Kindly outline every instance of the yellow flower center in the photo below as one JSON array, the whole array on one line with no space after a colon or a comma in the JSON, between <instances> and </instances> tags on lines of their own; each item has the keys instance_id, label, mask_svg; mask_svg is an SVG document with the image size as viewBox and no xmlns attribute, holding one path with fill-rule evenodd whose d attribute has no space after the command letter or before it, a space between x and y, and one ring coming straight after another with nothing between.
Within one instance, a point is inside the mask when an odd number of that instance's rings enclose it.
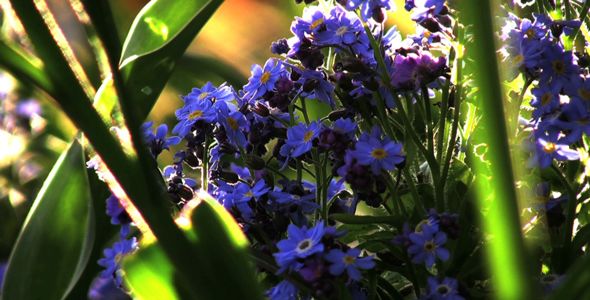
<instances>
[{"instance_id":1,"label":"yellow flower center","mask_svg":"<svg viewBox=\"0 0 590 300\"><path fill-rule=\"evenodd\" d=\"M228 117L226 120L232 130L238 130L239 126L239 125L236 119L232 118L233 117Z\"/></svg>"},{"instance_id":2,"label":"yellow flower center","mask_svg":"<svg viewBox=\"0 0 590 300\"><path fill-rule=\"evenodd\" d=\"M516 65L520 65L524 60L524 56L522 54L518 54L520 55L515 56L513 60Z\"/></svg>"},{"instance_id":3,"label":"yellow flower center","mask_svg":"<svg viewBox=\"0 0 590 300\"><path fill-rule=\"evenodd\" d=\"M525 35L529 38L533 38L535 35L535 30L533 28L529 28L525 33Z\"/></svg>"},{"instance_id":4,"label":"yellow flower center","mask_svg":"<svg viewBox=\"0 0 590 300\"><path fill-rule=\"evenodd\" d=\"M341 36L345 34L348 30L349 29L345 26L341 26L343 27L338 28L336 32L336 35Z\"/></svg>"},{"instance_id":5,"label":"yellow flower center","mask_svg":"<svg viewBox=\"0 0 590 300\"><path fill-rule=\"evenodd\" d=\"M587 101L590 101L590 90L588 90L584 88L580 88L578 91L579 96L583 99Z\"/></svg>"},{"instance_id":6,"label":"yellow flower center","mask_svg":"<svg viewBox=\"0 0 590 300\"><path fill-rule=\"evenodd\" d=\"M436 246L433 240L431 240L426 242L425 242L424 246L424 250L428 252L433 252L435 250Z\"/></svg>"},{"instance_id":7,"label":"yellow flower center","mask_svg":"<svg viewBox=\"0 0 590 300\"><path fill-rule=\"evenodd\" d=\"M387 152L382 148L376 148L371 152L371 156L376 159L380 160L386 158L387 156Z\"/></svg>"},{"instance_id":8,"label":"yellow flower center","mask_svg":"<svg viewBox=\"0 0 590 300\"><path fill-rule=\"evenodd\" d=\"M551 101L553 97L551 93L548 92L548 93L543 94L541 98L541 103L543 106L548 105Z\"/></svg>"},{"instance_id":9,"label":"yellow flower center","mask_svg":"<svg viewBox=\"0 0 590 300\"><path fill-rule=\"evenodd\" d=\"M556 151L557 149L557 147L555 143L548 142L543 148L544 152L550 154Z\"/></svg>"},{"instance_id":10,"label":"yellow flower center","mask_svg":"<svg viewBox=\"0 0 590 300\"><path fill-rule=\"evenodd\" d=\"M269 81L271 74L270 76L270 71L269 73L268 71L263 73L260 79L260 81L264 84Z\"/></svg>"},{"instance_id":11,"label":"yellow flower center","mask_svg":"<svg viewBox=\"0 0 590 300\"><path fill-rule=\"evenodd\" d=\"M203 92L199 94L198 99L198 100L202 100L206 98L209 94L208 92Z\"/></svg>"},{"instance_id":12,"label":"yellow flower center","mask_svg":"<svg viewBox=\"0 0 590 300\"><path fill-rule=\"evenodd\" d=\"M200 117L203 115L203 111L201 110L196 110L192 112L191 112L188 117L188 118L192 120Z\"/></svg>"},{"instance_id":13,"label":"yellow flower center","mask_svg":"<svg viewBox=\"0 0 590 300\"><path fill-rule=\"evenodd\" d=\"M559 75L563 75L565 72L565 65L563 61L560 60L556 60L552 62L552 66L554 71Z\"/></svg>"},{"instance_id":14,"label":"yellow flower center","mask_svg":"<svg viewBox=\"0 0 590 300\"><path fill-rule=\"evenodd\" d=\"M305 132L304 136L304 140L305 142L309 142L313 137L314 134L313 131L308 131L306 132Z\"/></svg>"},{"instance_id":15,"label":"yellow flower center","mask_svg":"<svg viewBox=\"0 0 590 300\"><path fill-rule=\"evenodd\" d=\"M253 191L247 191L249 192L245 193L245 196L248 198L252 198L254 196L252 192Z\"/></svg>"},{"instance_id":16,"label":"yellow flower center","mask_svg":"<svg viewBox=\"0 0 590 300\"><path fill-rule=\"evenodd\" d=\"M343 258L343 261L345 265L350 265L354 263L355 262L355 258L354 257L349 255L345 255Z\"/></svg>"},{"instance_id":17,"label":"yellow flower center","mask_svg":"<svg viewBox=\"0 0 590 300\"><path fill-rule=\"evenodd\" d=\"M324 23L324 18L320 18L316 20L311 23L310 28L312 30L313 30Z\"/></svg>"},{"instance_id":18,"label":"yellow flower center","mask_svg":"<svg viewBox=\"0 0 590 300\"><path fill-rule=\"evenodd\" d=\"M312 244L310 239L306 239L302 241L297 245L296 251L299 253L305 252L311 248Z\"/></svg>"}]
</instances>

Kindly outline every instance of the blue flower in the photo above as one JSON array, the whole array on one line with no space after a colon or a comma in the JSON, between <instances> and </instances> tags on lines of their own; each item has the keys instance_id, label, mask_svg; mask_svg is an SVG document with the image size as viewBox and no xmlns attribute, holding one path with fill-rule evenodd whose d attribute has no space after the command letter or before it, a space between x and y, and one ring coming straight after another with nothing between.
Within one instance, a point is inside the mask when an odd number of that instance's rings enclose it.
<instances>
[{"instance_id":1,"label":"blue flower","mask_svg":"<svg viewBox=\"0 0 590 300\"><path fill-rule=\"evenodd\" d=\"M224 102L228 102L232 101L235 97L231 87L228 86L224 83L219 86L220 87L215 87L211 82L207 82L203 87L199 88L193 88L191 92L182 99L187 103L198 102L208 100L212 102L216 102L220 101Z\"/></svg>"},{"instance_id":2,"label":"blue flower","mask_svg":"<svg viewBox=\"0 0 590 300\"><path fill-rule=\"evenodd\" d=\"M295 21L292 22L291 26L291 30L298 40L306 39L306 35L311 35L317 32L321 29L325 28L325 23L327 16L316 6L312 6L310 7L304 7L303 13L301 17L295 17ZM290 56L294 50L291 46L291 52L288 52ZM293 39L289 42L293 43Z\"/></svg>"},{"instance_id":3,"label":"blue flower","mask_svg":"<svg viewBox=\"0 0 590 300\"><path fill-rule=\"evenodd\" d=\"M543 169L551 166L553 159L561 161L570 160L579 160L579 155L577 151L570 149L568 145L558 141L556 137L540 137L536 139L535 144L535 150L533 158L531 163Z\"/></svg>"},{"instance_id":4,"label":"blue flower","mask_svg":"<svg viewBox=\"0 0 590 300\"><path fill-rule=\"evenodd\" d=\"M331 108L335 108L335 103L332 95L335 89L334 85L326 80L326 76L323 72L311 70L305 70L298 72L301 76L298 81L302 85L303 91L300 95L309 99L316 99L327 104L331 106ZM294 69L296 72L300 70Z\"/></svg>"},{"instance_id":5,"label":"blue flower","mask_svg":"<svg viewBox=\"0 0 590 300\"><path fill-rule=\"evenodd\" d=\"M458 285L457 280L447 277L441 280L434 277L429 277L427 281L429 294L427 295L427 299L432 300L463 300L464 298L458 294Z\"/></svg>"},{"instance_id":6,"label":"blue flower","mask_svg":"<svg viewBox=\"0 0 590 300\"><path fill-rule=\"evenodd\" d=\"M224 127L226 135L231 143L238 146L243 147L247 144L247 142L245 134L249 132L250 128L249 126L250 124L244 115L239 111L232 111L225 105L220 105L218 116L218 122Z\"/></svg>"},{"instance_id":7,"label":"blue flower","mask_svg":"<svg viewBox=\"0 0 590 300\"><path fill-rule=\"evenodd\" d=\"M426 267L431 268L434 264L437 257L443 261L449 260L450 252L442 246L447 242L447 235L443 232L433 230L432 227L426 226L422 226L422 232L413 233L409 235L410 240L413 244L408 247L408 252L412 257L412 262L418 264L425 263Z\"/></svg>"},{"instance_id":8,"label":"blue flower","mask_svg":"<svg viewBox=\"0 0 590 300\"><path fill-rule=\"evenodd\" d=\"M237 183L233 188L233 192L227 194L223 204L226 209L231 210L232 207L236 207L240 212L242 217L246 220L250 220L252 217L252 210L248 203L250 200L258 198L266 194L270 189L266 185L265 180L259 180L255 185L251 187L250 185L242 182Z\"/></svg>"},{"instance_id":9,"label":"blue flower","mask_svg":"<svg viewBox=\"0 0 590 300\"><path fill-rule=\"evenodd\" d=\"M310 151L312 147L313 142L319 135L321 128L320 124L317 122L313 122L308 125L301 123L295 126L288 128L287 133L287 138L284 145L280 148L280 154L285 157L291 157L295 158L300 156Z\"/></svg>"},{"instance_id":10,"label":"blue flower","mask_svg":"<svg viewBox=\"0 0 590 300\"><path fill-rule=\"evenodd\" d=\"M303 265L296 259L302 259L317 253L324 251L324 246L321 241L325 233L325 229L323 221L320 221L313 227L309 229L305 226L300 228L292 224L288 225L288 238L280 241L276 244L280 252L273 254L280 268L278 272L279 274L288 269L299 270Z\"/></svg>"},{"instance_id":11,"label":"blue flower","mask_svg":"<svg viewBox=\"0 0 590 300\"><path fill-rule=\"evenodd\" d=\"M186 101L184 106L176 111L176 116L179 122L174 128L172 132L178 134L182 137L184 137L192 131L192 127L197 121L202 120L208 123L214 122L217 116L213 103L209 100L196 100Z\"/></svg>"},{"instance_id":12,"label":"blue flower","mask_svg":"<svg viewBox=\"0 0 590 300\"><path fill-rule=\"evenodd\" d=\"M99 265L105 268L101 273L101 277L108 278L114 278L116 284L119 286L122 284L122 277L120 271L120 264L122 257L134 251L137 247L137 242L135 237L129 239L123 239L115 243L112 248L108 248L104 250L104 257L98 260Z\"/></svg>"},{"instance_id":13,"label":"blue flower","mask_svg":"<svg viewBox=\"0 0 590 300\"><path fill-rule=\"evenodd\" d=\"M334 121L333 125L333 129L338 132L343 134L349 137L349 138L353 138L356 130L358 126L354 120L347 118L341 118Z\"/></svg>"},{"instance_id":14,"label":"blue flower","mask_svg":"<svg viewBox=\"0 0 590 300\"><path fill-rule=\"evenodd\" d=\"M367 257L359 258L360 250L356 248L352 248L344 252L342 250L336 249L331 250L325 257L326 260L332 263L329 269L330 273L335 276L341 275L345 271L346 271L351 280L358 281L362 278L359 269L367 270L372 268L376 265L371 257Z\"/></svg>"},{"instance_id":15,"label":"blue flower","mask_svg":"<svg viewBox=\"0 0 590 300\"><path fill-rule=\"evenodd\" d=\"M181 138L176 136L167 137L168 128L166 124L161 124L156 130L156 134L153 133L151 129L153 122L147 122L143 124L142 129L144 136L145 141L153 156L156 157L164 150L169 150L169 147L180 143Z\"/></svg>"},{"instance_id":16,"label":"blue flower","mask_svg":"<svg viewBox=\"0 0 590 300\"><path fill-rule=\"evenodd\" d=\"M132 222L124 207L120 203L119 199L115 196L111 194L106 201L106 211L107 215L111 218L111 224L116 225L126 225Z\"/></svg>"},{"instance_id":17,"label":"blue flower","mask_svg":"<svg viewBox=\"0 0 590 300\"><path fill-rule=\"evenodd\" d=\"M384 16L379 17L375 14L383 14L383 10L391 10L395 9L395 2L392 0L349 0L346 6L347 9L352 10L357 9L360 5L361 9L361 15L364 21L367 21L371 18L375 19L375 21L380 22L384 22Z\"/></svg>"},{"instance_id":18,"label":"blue flower","mask_svg":"<svg viewBox=\"0 0 590 300\"><path fill-rule=\"evenodd\" d=\"M369 166L371 167L371 171L376 175L380 174L382 170L390 171L395 169L397 165L401 164L405 159L405 155L402 148L402 145L388 140L381 140L373 136L371 136L365 133L356 144L353 154L359 164Z\"/></svg>"},{"instance_id":19,"label":"blue flower","mask_svg":"<svg viewBox=\"0 0 590 300\"><path fill-rule=\"evenodd\" d=\"M271 300L294 300L298 299L297 295L298 291L296 287L290 282L286 280L283 280L275 286L270 289L266 292L266 296Z\"/></svg>"},{"instance_id":20,"label":"blue flower","mask_svg":"<svg viewBox=\"0 0 590 300\"><path fill-rule=\"evenodd\" d=\"M359 42L359 37L365 33L361 22L355 14L351 12L347 12L336 6L330 13L330 18L325 23L326 30L323 30L314 35L314 43L318 45L330 46L341 46L345 48L358 42Z\"/></svg>"},{"instance_id":21,"label":"blue flower","mask_svg":"<svg viewBox=\"0 0 590 300\"><path fill-rule=\"evenodd\" d=\"M264 68L259 65L253 65L251 69L251 76L248 83L244 87L243 89L245 93L244 98L250 100L254 100L264 95L268 91L273 90L275 85L281 74L285 72L284 67L278 60L271 58L265 62Z\"/></svg>"},{"instance_id":22,"label":"blue flower","mask_svg":"<svg viewBox=\"0 0 590 300\"><path fill-rule=\"evenodd\" d=\"M560 104L559 88L553 85L542 85L532 89L532 93L534 97L531 102L531 106L537 109L532 113L534 118L538 118L546 114L548 114L559 108Z\"/></svg>"},{"instance_id":23,"label":"blue flower","mask_svg":"<svg viewBox=\"0 0 590 300\"><path fill-rule=\"evenodd\" d=\"M543 57L540 63L540 65L543 69L540 75L540 85L549 84L559 89L566 87L571 83L578 82L580 77L580 70L575 61L575 57L571 51L565 51L561 46L553 44L549 44L544 48Z\"/></svg>"}]
</instances>

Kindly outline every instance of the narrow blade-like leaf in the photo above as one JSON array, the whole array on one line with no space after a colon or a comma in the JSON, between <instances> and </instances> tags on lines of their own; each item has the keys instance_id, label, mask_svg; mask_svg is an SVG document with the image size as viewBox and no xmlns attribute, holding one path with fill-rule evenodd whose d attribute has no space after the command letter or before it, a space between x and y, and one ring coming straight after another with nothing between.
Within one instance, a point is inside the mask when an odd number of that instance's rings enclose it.
<instances>
[{"instance_id":1,"label":"narrow blade-like leaf","mask_svg":"<svg viewBox=\"0 0 590 300\"><path fill-rule=\"evenodd\" d=\"M94 239L94 215L82 147L78 142L74 141L66 152L64 152L54 166L33 204L14 247L9 261L2 294L2 299L61 299L66 296L78 279L88 260Z\"/></svg>"}]
</instances>

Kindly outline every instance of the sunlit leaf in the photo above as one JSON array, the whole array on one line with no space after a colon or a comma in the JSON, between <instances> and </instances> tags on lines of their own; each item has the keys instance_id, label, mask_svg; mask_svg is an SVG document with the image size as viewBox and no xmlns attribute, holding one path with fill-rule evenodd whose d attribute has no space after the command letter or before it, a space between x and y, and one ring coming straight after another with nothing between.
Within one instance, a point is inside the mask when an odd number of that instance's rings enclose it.
<instances>
[{"instance_id":1,"label":"sunlit leaf","mask_svg":"<svg viewBox=\"0 0 590 300\"><path fill-rule=\"evenodd\" d=\"M233 218L224 208L207 194L199 193L200 200L195 200L188 205L195 204L190 217L192 225L185 228L194 246L194 252L190 254L190 260L196 263L198 270L196 277L191 279L190 283L197 299L261 299L261 293L254 270L249 258L249 243L242 231ZM153 244L140 249L137 253L124 260L123 268L127 277L126 281L135 297L139 299L171 299L184 298L182 286L170 262L162 251L159 244Z\"/></svg>"},{"instance_id":2,"label":"sunlit leaf","mask_svg":"<svg viewBox=\"0 0 590 300\"><path fill-rule=\"evenodd\" d=\"M494 204L483 218L482 226L485 232L493 236L488 253L488 260L498 299L535 299L527 266L527 257L521 233L515 186L507 135L507 127L505 121L501 86L496 54L495 35L492 12L492 5L497 5L499 1L487 0L479 1L464 1L460 2L462 22L472 29L474 42L468 46L469 67L473 68L475 84L479 91L479 100L477 104L481 110L485 112L482 117L482 126L488 129L478 139L489 146L487 158L489 162L489 169L476 159L475 161L479 201L482 206L489 200Z\"/></svg>"},{"instance_id":3,"label":"sunlit leaf","mask_svg":"<svg viewBox=\"0 0 590 300\"><path fill-rule=\"evenodd\" d=\"M262 295L255 274L253 266L249 260L248 249L249 244L241 229L231 215L215 200L205 193L200 193L202 201L194 210L192 218L193 229L197 236L195 253L202 270L207 276L202 282L212 290L208 293L213 293L214 297L209 299L261 299Z\"/></svg>"},{"instance_id":4,"label":"sunlit leaf","mask_svg":"<svg viewBox=\"0 0 590 300\"><path fill-rule=\"evenodd\" d=\"M162 250L156 243L152 245L142 248L136 253L124 260L123 268L126 274L125 279L126 284L131 290L131 292L136 299L179 299L174 282L174 269Z\"/></svg>"},{"instance_id":5,"label":"sunlit leaf","mask_svg":"<svg viewBox=\"0 0 590 300\"><path fill-rule=\"evenodd\" d=\"M137 16L124 44L120 67L126 89L128 99L137 114L137 119L145 119L171 75L177 63L197 34L224 0L196 0L188 1L156 0L150 2Z\"/></svg>"},{"instance_id":6,"label":"sunlit leaf","mask_svg":"<svg viewBox=\"0 0 590 300\"><path fill-rule=\"evenodd\" d=\"M4 299L61 299L65 297L76 282L87 263L94 240L94 215L82 147L78 142L74 140L68 151L64 152L54 166L33 204L14 247L9 261L2 294Z\"/></svg>"}]
</instances>

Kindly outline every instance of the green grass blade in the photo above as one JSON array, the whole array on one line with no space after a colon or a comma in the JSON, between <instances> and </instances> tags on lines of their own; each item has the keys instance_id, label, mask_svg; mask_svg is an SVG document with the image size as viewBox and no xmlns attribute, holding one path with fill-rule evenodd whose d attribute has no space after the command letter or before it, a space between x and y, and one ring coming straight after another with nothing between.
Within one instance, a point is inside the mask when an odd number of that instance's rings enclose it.
<instances>
[{"instance_id":1,"label":"green grass blade","mask_svg":"<svg viewBox=\"0 0 590 300\"><path fill-rule=\"evenodd\" d=\"M69 148L57 161L34 202L16 242L9 261L2 294L2 299L63 299L73 287L86 265L88 261L94 240L94 214L82 148L78 142L74 141Z\"/></svg>"},{"instance_id":2,"label":"green grass blade","mask_svg":"<svg viewBox=\"0 0 590 300\"><path fill-rule=\"evenodd\" d=\"M0 38L0 65L13 75L16 78L24 82L31 83L45 92L52 97L56 99L56 92L52 83L41 67L36 65L27 58L21 53L5 41Z\"/></svg>"},{"instance_id":3,"label":"green grass blade","mask_svg":"<svg viewBox=\"0 0 590 300\"><path fill-rule=\"evenodd\" d=\"M487 158L489 163L489 174L481 163L476 165L478 188L478 197L482 207L486 206L490 200L491 206L483 220L484 231L491 236L488 257L497 299L534 299L529 277L527 270L528 266L524 243L521 234L516 192L515 188L503 107L503 95L501 87L496 55L495 34L492 18L492 2L496 8L496 2L488 0L479 1L462 1L458 4L461 8L461 21L472 29L474 41L468 48L469 61L474 72L475 83L479 90L480 104L480 109L484 112L482 116L482 124L486 129L481 141L488 146Z\"/></svg>"},{"instance_id":4,"label":"green grass blade","mask_svg":"<svg viewBox=\"0 0 590 300\"><path fill-rule=\"evenodd\" d=\"M157 0L148 10L143 10L136 18L137 25L131 28L146 34L145 27L150 27L150 20L157 18L161 22L183 23L180 31L165 41L159 40L159 46L151 50L132 52L127 49L145 49L133 45L138 44L142 45L148 40L159 39L159 35L153 34L140 35L140 33L130 32L126 40L122 56L125 61L120 68L127 92L128 99L124 99L134 108L137 119L142 120L147 116L172 73L178 62L194 38L221 4L224 0L201 0L185 1ZM170 10L179 5L178 3L182 3L184 9L194 13L182 15L191 18L177 20L178 16L165 14L161 16L162 11ZM133 56L126 56L133 52ZM167 19L171 17L174 21Z\"/></svg>"}]
</instances>

